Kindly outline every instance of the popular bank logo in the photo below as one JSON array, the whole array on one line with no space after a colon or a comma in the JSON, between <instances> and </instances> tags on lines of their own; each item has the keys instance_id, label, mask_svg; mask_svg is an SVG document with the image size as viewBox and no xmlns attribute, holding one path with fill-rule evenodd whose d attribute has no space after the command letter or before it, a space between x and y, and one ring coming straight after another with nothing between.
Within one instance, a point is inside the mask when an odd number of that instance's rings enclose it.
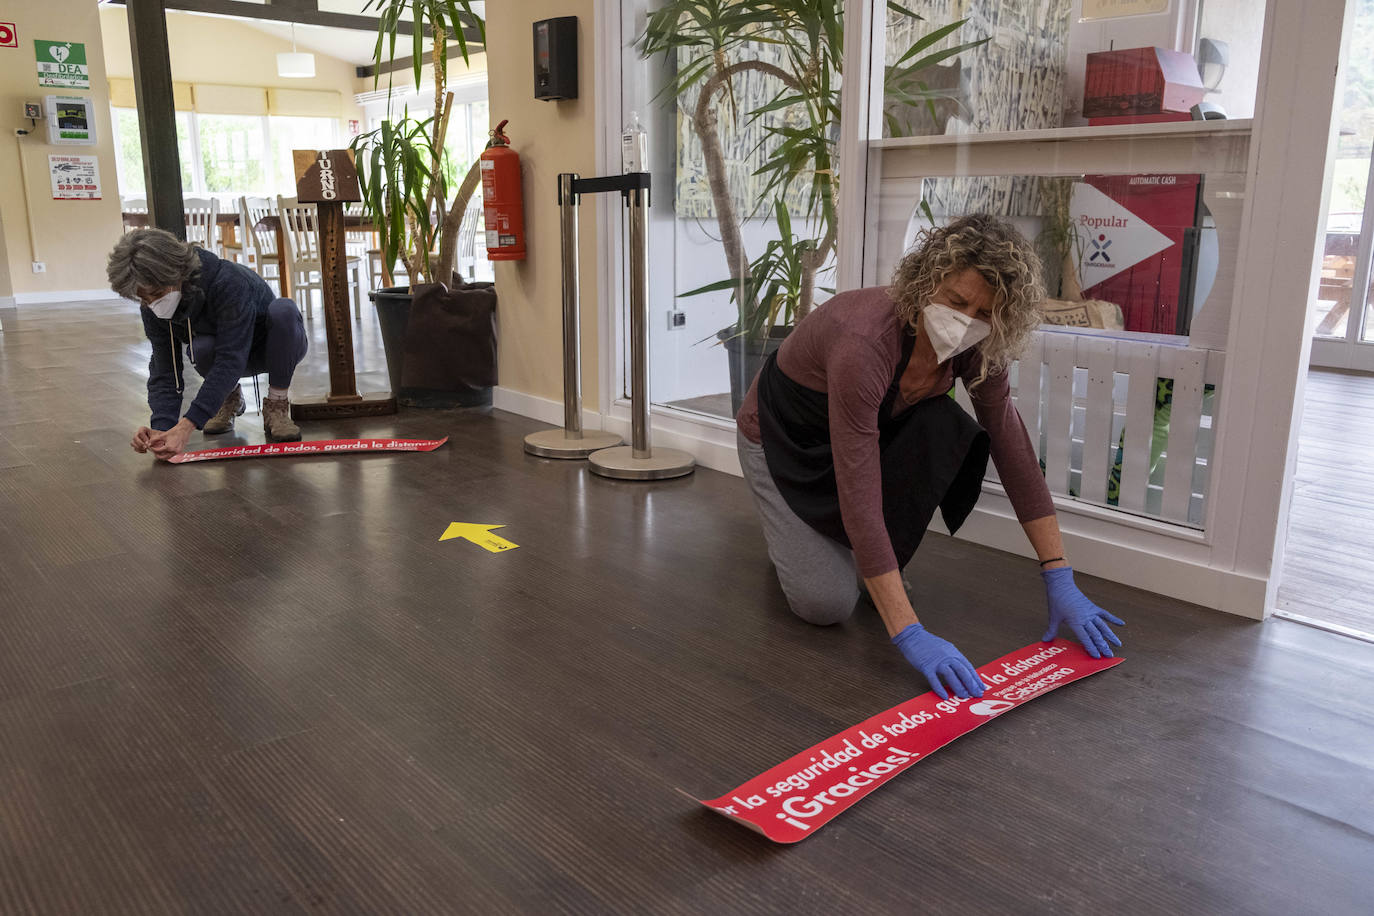
<instances>
[{"instance_id":1,"label":"popular bank logo","mask_svg":"<svg viewBox=\"0 0 1374 916\"><path fill-rule=\"evenodd\" d=\"M1107 250L1111 246L1112 242L1105 234L1100 234L1094 239L1089 239L1094 250L1090 254L1088 259L1089 263L1092 263L1100 261L1103 266L1111 266L1111 257Z\"/></svg>"},{"instance_id":2,"label":"popular bank logo","mask_svg":"<svg viewBox=\"0 0 1374 916\"><path fill-rule=\"evenodd\" d=\"M1141 217L1099 189L1085 182L1075 182L1069 206L1074 228L1077 232L1078 271L1080 284L1086 289L1106 281L1170 246L1173 242Z\"/></svg>"}]
</instances>

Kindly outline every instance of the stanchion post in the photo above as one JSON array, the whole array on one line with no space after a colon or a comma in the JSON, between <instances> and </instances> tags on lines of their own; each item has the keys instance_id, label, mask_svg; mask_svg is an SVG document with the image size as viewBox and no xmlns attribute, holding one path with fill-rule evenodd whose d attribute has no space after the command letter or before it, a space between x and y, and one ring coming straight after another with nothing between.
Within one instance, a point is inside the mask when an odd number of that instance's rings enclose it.
<instances>
[{"instance_id":1,"label":"stanchion post","mask_svg":"<svg viewBox=\"0 0 1374 916\"><path fill-rule=\"evenodd\" d=\"M647 233L647 210L649 205L650 177L648 173L631 173L619 177L619 189L629 207L630 231L630 317L632 441L630 446L612 447L594 453L589 457L590 469L599 476L631 480L658 480L684 476L694 471L694 459L688 453L674 449L653 449L650 442L649 419L650 397L648 372ZM596 179L608 182L616 179Z\"/></svg>"},{"instance_id":2,"label":"stanchion post","mask_svg":"<svg viewBox=\"0 0 1374 916\"><path fill-rule=\"evenodd\" d=\"M573 192L574 183L578 177L575 173L563 173L558 176L561 232L564 399L564 428L568 439L582 439L580 356L580 271L579 236L580 196Z\"/></svg>"},{"instance_id":3,"label":"stanchion post","mask_svg":"<svg viewBox=\"0 0 1374 916\"><path fill-rule=\"evenodd\" d=\"M649 439L648 332L647 309L647 200L648 188L630 190L629 225L630 250L629 273L631 364L632 452L635 459L647 459L652 455Z\"/></svg>"},{"instance_id":4,"label":"stanchion post","mask_svg":"<svg viewBox=\"0 0 1374 916\"><path fill-rule=\"evenodd\" d=\"M538 456L565 459L583 459L595 451L621 444L619 435L597 431L583 432L582 425L581 377L580 370L580 275L579 238L580 194L576 188L580 177L574 173L560 173L558 177L558 200L560 211L562 276L564 428L528 434L525 439L525 452Z\"/></svg>"}]
</instances>

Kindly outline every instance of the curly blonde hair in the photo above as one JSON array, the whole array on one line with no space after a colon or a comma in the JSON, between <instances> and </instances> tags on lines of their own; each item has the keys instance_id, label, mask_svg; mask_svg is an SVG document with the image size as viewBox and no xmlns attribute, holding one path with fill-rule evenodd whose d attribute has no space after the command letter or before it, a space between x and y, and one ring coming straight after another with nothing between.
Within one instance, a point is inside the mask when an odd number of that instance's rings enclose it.
<instances>
[{"instance_id":1,"label":"curly blonde hair","mask_svg":"<svg viewBox=\"0 0 1374 916\"><path fill-rule=\"evenodd\" d=\"M963 217L943 227L926 229L918 235L916 246L904 257L895 270L891 286L897 316L915 333L918 317L945 278L968 268L976 269L993 290L991 332L978 346L983 359L982 370L969 389L977 388L989 375L1002 372L1022 353L1030 335L1042 321L1042 304L1046 296L1041 264L1032 244L1008 221L988 214L976 214Z\"/></svg>"}]
</instances>

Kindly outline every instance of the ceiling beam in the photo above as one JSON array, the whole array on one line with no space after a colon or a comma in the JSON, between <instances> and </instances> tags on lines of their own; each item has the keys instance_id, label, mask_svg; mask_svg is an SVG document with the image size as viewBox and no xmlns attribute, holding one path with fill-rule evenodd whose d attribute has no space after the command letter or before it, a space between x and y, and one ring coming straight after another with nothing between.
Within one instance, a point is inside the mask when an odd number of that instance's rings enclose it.
<instances>
[{"instance_id":1,"label":"ceiling beam","mask_svg":"<svg viewBox=\"0 0 1374 916\"><path fill-rule=\"evenodd\" d=\"M355 67L355 75L359 78L373 77L379 74L413 70L413 56L404 56L385 62L379 67L374 64L360 65ZM447 49L449 61L461 60L461 50L458 44L450 44ZM470 40L468 46L469 55L481 53L485 50L481 45L474 45ZM424 62L428 64L431 60L427 55Z\"/></svg>"},{"instance_id":2,"label":"ceiling beam","mask_svg":"<svg viewBox=\"0 0 1374 916\"><path fill-rule=\"evenodd\" d=\"M319 11L312 0L288 0L265 4L250 3L239 0L165 0L165 9L171 10L218 15L242 19L300 24L372 32L378 32L379 21L376 17ZM470 48L481 39L475 27L469 26L463 30ZM413 36L414 30L412 23L401 21L396 24L397 34ZM126 0L109 0L113 5L125 5ZM423 34L427 37L432 36L432 30L426 26Z\"/></svg>"}]
</instances>

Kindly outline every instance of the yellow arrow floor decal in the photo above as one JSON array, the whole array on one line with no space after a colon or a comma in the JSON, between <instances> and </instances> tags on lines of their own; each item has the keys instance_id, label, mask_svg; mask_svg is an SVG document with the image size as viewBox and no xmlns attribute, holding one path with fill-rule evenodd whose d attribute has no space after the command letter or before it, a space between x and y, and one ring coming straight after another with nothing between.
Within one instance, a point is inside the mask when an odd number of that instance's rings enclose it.
<instances>
[{"instance_id":1,"label":"yellow arrow floor decal","mask_svg":"<svg viewBox=\"0 0 1374 916\"><path fill-rule=\"evenodd\" d=\"M490 525L454 522L450 524L441 536L440 541L457 538L463 538L493 553L498 553L517 548L516 544L490 533L494 529L504 527L504 525Z\"/></svg>"}]
</instances>

